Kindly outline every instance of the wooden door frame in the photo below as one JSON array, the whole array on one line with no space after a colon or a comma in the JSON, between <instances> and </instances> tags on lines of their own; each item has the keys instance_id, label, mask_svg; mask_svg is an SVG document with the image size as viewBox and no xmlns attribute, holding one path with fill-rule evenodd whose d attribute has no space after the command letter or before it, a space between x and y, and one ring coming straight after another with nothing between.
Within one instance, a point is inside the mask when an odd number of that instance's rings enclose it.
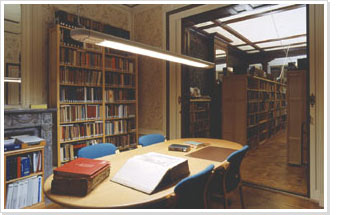
<instances>
[{"instance_id":1,"label":"wooden door frame","mask_svg":"<svg viewBox=\"0 0 338 215\"><path fill-rule=\"evenodd\" d=\"M326 144L324 141L324 124L326 124L326 111L324 108L324 100L327 101L324 85L324 80L326 80L326 71L324 71L324 41L324 35L326 38L326 19L324 11L327 11L327 2L321 2L321 4L309 5L309 46L310 94L316 95L316 104L310 110L310 125L310 198L319 202L319 205L323 207L326 206L326 199L324 187L327 172L325 168L327 161L327 156ZM168 113L170 122L168 128L169 138L173 139L181 137L181 115L180 117L181 105L177 102L181 92L181 67L170 62L167 72L169 93L167 92ZM193 15L220 7L224 7L226 5L204 5L173 14L169 16L169 35L167 31L167 41L171 41L168 47L170 51L181 53L181 19ZM325 95L325 100L323 95Z\"/></svg>"}]
</instances>

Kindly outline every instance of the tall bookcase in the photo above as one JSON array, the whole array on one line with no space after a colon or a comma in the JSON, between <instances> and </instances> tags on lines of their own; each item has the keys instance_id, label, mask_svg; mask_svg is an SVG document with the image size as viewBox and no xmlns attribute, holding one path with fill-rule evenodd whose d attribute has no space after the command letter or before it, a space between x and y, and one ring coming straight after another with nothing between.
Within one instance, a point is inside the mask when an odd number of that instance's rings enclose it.
<instances>
[{"instance_id":1,"label":"tall bookcase","mask_svg":"<svg viewBox=\"0 0 338 215\"><path fill-rule=\"evenodd\" d=\"M54 151L55 163L59 166L75 158L79 149L85 146L98 143L113 143L121 150L125 150L136 146L138 137L138 73L137 69L138 61L137 56L115 51L114 50L77 42L70 38L71 27L58 24L50 29L50 37L49 41L50 53L49 82L49 106L57 108L57 115L56 119L57 131L57 143Z\"/></svg>"},{"instance_id":2,"label":"tall bookcase","mask_svg":"<svg viewBox=\"0 0 338 215\"><path fill-rule=\"evenodd\" d=\"M191 99L190 100L190 137L210 137L210 105L211 99L209 98L193 98Z\"/></svg>"},{"instance_id":3,"label":"tall bookcase","mask_svg":"<svg viewBox=\"0 0 338 215\"><path fill-rule=\"evenodd\" d=\"M287 112L286 105L286 85L281 83L260 77L245 75L232 75L223 77L222 92L222 138L232 141L238 142L244 145L249 144L254 147L261 143L262 143L281 129L285 128Z\"/></svg>"}]
</instances>

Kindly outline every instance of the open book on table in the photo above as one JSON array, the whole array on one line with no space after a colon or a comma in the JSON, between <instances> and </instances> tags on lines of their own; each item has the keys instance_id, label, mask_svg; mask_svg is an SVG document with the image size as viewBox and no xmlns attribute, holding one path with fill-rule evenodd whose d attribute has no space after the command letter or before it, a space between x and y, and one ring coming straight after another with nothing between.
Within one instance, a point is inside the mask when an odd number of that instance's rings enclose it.
<instances>
[{"instance_id":1,"label":"open book on table","mask_svg":"<svg viewBox=\"0 0 338 215\"><path fill-rule=\"evenodd\" d=\"M181 178L188 176L189 172L188 160L183 158L152 152L149 153L135 156L127 160L127 161L122 167L114 176L111 180L112 181L132 188L143 192L149 194L153 193L157 188L164 184L169 184L174 182Z\"/></svg>"}]
</instances>

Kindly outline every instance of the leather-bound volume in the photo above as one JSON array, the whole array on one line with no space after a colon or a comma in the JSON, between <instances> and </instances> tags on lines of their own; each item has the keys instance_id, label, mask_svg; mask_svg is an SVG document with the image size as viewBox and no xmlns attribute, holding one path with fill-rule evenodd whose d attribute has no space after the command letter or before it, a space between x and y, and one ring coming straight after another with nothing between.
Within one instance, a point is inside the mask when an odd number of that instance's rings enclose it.
<instances>
[{"instance_id":1,"label":"leather-bound volume","mask_svg":"<svg viewBox=\"0 0 338 215\"><path fill-rule=\"evenodd\" d=\"M75 178L87 178L91 177L101 170L102 169L110 165L108 161L102 160L97 160L85 158L79 158L77 159L72 161L62 166L55 169L54 170L54 176L61 176Z\"/></svg>"},{"instance_id":2,"label":"leather-bound volume","mask_svg":"<svg viewBox=\"0 0 338 215\"><path fill-rule=\"evenodd\" d=\"M80 196L84 196L88 194L90 192L98 185L102 182L109 176L110 172L110 166L108 165L101 169L93 175L89 177L72 177L66 176L54 175L51 186L51 192L54 194L69 195Z\"/></svg>"}]
</instances>

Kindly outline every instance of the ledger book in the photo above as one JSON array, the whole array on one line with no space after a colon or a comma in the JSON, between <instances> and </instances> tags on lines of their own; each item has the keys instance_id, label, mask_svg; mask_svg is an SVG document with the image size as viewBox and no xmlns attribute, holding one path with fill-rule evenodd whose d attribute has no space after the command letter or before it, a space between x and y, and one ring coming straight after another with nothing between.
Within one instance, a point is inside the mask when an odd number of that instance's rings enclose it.
<instances>
[{"instance_id":1,"label":"ledger book","mask_svg":"<svg viewBox=\"0 0 338 215\"><path fill-rule=\"evenodd\" d=\"M122 167L114 176L111 180L115 182L140 191L145 193L150 194L154 192L158 189L164 186L171 184L188 175L189 171L188 160L184 158L177 157L153 152L149 153L135 156L127 160L127 161Z\"/></svg>"}]
</instances>

